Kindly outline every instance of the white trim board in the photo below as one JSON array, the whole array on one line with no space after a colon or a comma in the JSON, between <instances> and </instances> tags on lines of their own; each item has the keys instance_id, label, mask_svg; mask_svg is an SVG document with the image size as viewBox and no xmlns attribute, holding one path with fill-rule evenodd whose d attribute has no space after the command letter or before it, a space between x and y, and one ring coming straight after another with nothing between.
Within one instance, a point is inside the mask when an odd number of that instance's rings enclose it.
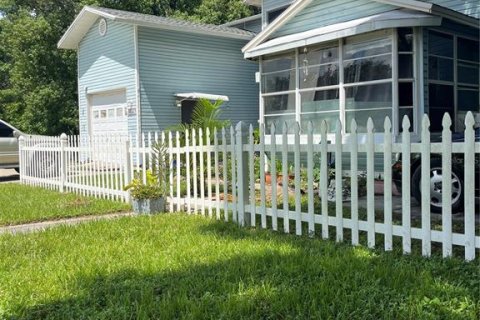
<instances>
[{"instance_id":1,"label":"white trim board","mask_svg":"<svg viewBox=\"0 0 480 320\"><path fill-rule=\"evenodd\" d=\"M387 12L367 17L314 29L307 31L277 38L263 43L244 53L245 58L251 58L263 55L292 49L346 37L382 29L401 27L432 26L440 26L442 18L423 13L402 9L398 9Z\"/></svg>"}]
</instances>

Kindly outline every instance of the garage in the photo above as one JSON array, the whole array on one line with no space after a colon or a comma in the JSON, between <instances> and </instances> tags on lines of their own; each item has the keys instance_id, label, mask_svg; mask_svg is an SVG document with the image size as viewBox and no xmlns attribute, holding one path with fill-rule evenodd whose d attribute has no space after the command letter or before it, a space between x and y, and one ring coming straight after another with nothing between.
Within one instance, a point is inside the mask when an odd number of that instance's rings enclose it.
<instances>
[{"instance_id":1,"label":"garage","mask_svg":"<svg viewBox=\"0 0 480 320\"><path fill-rule=\"evenodd\" d=\"M89 95L90 109L90 133L92 136L105 135L109 135L113 134L118 135L128 135L128 120L126 96L126 90L117 90L115 91L103 92Z\"/></svg>"}]
</instances>

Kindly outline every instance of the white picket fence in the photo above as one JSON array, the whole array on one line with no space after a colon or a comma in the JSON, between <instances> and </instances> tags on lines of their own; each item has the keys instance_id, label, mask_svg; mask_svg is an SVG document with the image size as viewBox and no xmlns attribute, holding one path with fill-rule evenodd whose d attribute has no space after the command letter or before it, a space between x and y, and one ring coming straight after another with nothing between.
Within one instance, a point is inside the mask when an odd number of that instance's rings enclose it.
<instances>
[{"instance_id":1,"label":"white picket fence","mask_svg":"<svg viewBox=\"0 0 480 320\"><path fill-rule=\"evenodd\" d=\"M242 123L219 132L201 131L148 133L135 137L106 136L98 137L61 136L57 137L22 137L20 141L21 181L26 184L99 197L129 201L129 194L122 189L136 173L145 176L153 161L152 143L160 141L168 145L168 160L171 165L169 176L170 187L168 211L183 210L189 213L197 213L218 219L232 220L242 226L257 226L290 233L291 223L296 235L307 234L313 238L317 233L326 240L334 232L336 241L350 240L353 245L360 244L365 233L367 246L373 248L379 243L377 235L382 235L384 250L393 250L395 236L406 254L412 252L412 240L420 239L422 255L431 256L433 243L441 243L444 258L452 256L454 246L464 247L466 261L473 260L480 245L480 238L475 229L475 187L475 168L480 152L480 142L475 142L473 114L469 113L466 118L465 141L452 144L451 121L447 113L443 121L442 143L430 143L429 120L426 115L422 121L421 142L411 142L410 122L405 116L400 143L393 142L390 119L385 118L383 143L375 143L373 122L369 118L365 144L357 132L356 122L352 120L348 143L342 143L346 135L340 131L340 123L332 141L328 141L327 126L323 121L319 137L313 134L313 126L309 124L307 132L300 132L300 124L295 124L292 137L284 124L282 133L277 133L273 124L270 129L270 135L266 135L264 126L260 126L259 143L255 143L252 125L246 129ZM464 218L462 231L453 230L451 202L452 153L461 154L464 160ZM440 230L432 228L430 205L430 154L442 154L442 209ZM421 226L412 225L411 203L411 156L414 152L421 154ZM393 156L400 153L402 160L402 210L400 223L393 222L392 179ZM383 212L375 211L374 179L376 174L374 164L375 153L383 156L383 175L384 183ZM366 156L366 209L359 208L358 160L360 155ZM328 176L328 160L332 153L335 159L335 205L327 202ZM265 183L265 163L276 164L278 159L282 163L281 172L276 172L276 165L270 165L271 186L277 186L277 175L281 175L281 192ZM344 165L349 167L351 198L347 206L342 195ZM293 158L293 187L289 187L288 166ZM314 167L319 167L320 179L314 179ZM306 177L301 177L301 166L306 168ZM302 200L307 203L306 210L302 210ZM301 189L301 184L306 185L306 190ZM316 209L315 202L321 202Z\"/></svg>"}]
</instances>

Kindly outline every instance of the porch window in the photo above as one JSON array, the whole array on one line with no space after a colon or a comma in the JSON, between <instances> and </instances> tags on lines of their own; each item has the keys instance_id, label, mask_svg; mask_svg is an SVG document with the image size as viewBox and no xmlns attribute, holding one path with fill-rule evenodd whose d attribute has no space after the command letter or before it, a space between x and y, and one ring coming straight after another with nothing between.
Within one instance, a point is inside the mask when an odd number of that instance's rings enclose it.
<instances>
[{"instance_id":1,"label":"porch window","mask_svg":"<svg viewBox=\"0 0 480 320\"><path fill-rule=\"evenodd\" d=\"M271 124L275 123L277 131L281 132L281 127L285 121L290 125L295 122L295 100L296 78L295 55L293 52L286 55L269 57L262 62L262 74L261 87L263 99L264 111L264 119L266 127L269 129Z\"/></svg>"},{"instance_id":2,"label":"porch window","mask_svg":"<svg viewBox=\"0 0 480 320\"><path fill-rule=\"evenodd\" d=\"M394 123L394 130L399 131L402 116L408 115L413 123L415 90L414 79L414 33L412 28L389 29L337 40L323 44L303 47L281 55L264 57L261 62L263 118L268 133L271 122L281 126L285 120L289 124L300 121L301 127L305 133L309 121L313 122L314 133L319 133L321 121L326 120L330 134L335 132L337 120L341 118L344 132L350 132L350 124L353 117L357 120L358 132L366 132L366 124L368 117L372 117L377 132L383 131L384 117L389 116Z\"/></svg>"},{"instance_id":3,"label":"porch window","mask_svg":"<svg viewBox=\"0 0 480 320\"><path fill-rule=\"evenodd\" d=\"M428 70L429 108L429 112L431 120L431 131L442 131L441 121L444 113L448 112L454 121L454 129L461 132L464 128L464 120L465 116L468 111L479 112L479 42L474 40L451 34L430 30L428 34L428 59L429 65Z\"/></svg>"}]
</instances>

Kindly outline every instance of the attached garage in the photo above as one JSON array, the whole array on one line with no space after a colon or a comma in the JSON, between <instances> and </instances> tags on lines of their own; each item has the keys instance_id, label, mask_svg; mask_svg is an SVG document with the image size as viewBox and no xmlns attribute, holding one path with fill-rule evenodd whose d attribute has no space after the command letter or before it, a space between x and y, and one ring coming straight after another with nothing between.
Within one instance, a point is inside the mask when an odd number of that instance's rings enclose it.
<instances>
[{"instance_id":1,"label":"attached garage","mask_svg":"<svg viewBox=\"0 0 480 320\"><path fill-rule=\"evenodd\" d=\"M89 127L90 135L95 136L111 134L122 135L128 135L128 112L127 105L126 90L117 90L115 91L110 91L92 94L90 94L88 98L89 102Z\"/></svg>"}]
</instances>

